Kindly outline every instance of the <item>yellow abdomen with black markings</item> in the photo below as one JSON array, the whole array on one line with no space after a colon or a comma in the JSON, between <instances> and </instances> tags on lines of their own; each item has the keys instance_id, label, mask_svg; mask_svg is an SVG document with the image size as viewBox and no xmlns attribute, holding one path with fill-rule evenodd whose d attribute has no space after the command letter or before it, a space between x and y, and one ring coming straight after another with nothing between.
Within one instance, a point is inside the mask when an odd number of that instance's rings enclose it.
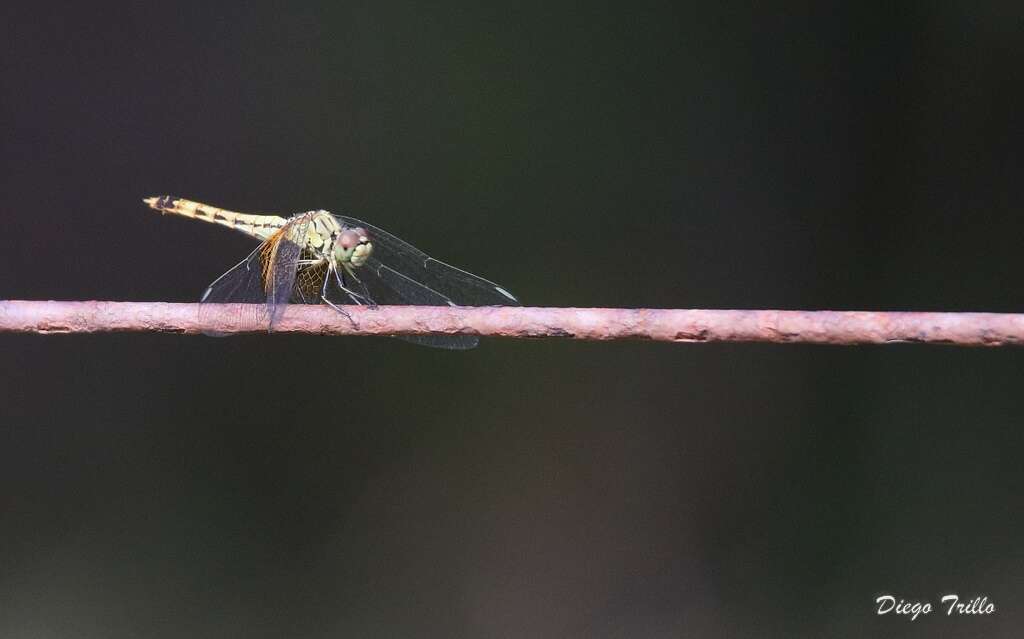
<instances>
[{"instance_id":1,"label":"yellow abdomen with black markings","mask_svg":"<svg viewBox=\"0 0 1024 639\"><path fill-rule=\"evenodd\" d=\"M287 219L279 216L239 213L189 200L170 196L157 196L142 200L152 208L158 211L214 223L234 229L263 241L268 239L286 224Z\"/></svg>"}]
</instances>

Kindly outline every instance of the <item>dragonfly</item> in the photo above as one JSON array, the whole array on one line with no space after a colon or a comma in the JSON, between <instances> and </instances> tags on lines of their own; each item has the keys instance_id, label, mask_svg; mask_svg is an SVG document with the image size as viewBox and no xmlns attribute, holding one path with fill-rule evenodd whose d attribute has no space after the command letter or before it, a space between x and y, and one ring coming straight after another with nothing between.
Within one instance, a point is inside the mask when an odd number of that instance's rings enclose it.
<instances>
[{"instance_id":1,"label":"dragonfly","mask_svg":"<svg viewBox=\"0 0 1024 639\"><path fill-rule=\"evenodd\" d=\"M144 199L145 204L158 211L217 224L239 231L261 242L246 258L212 282L202 294L199 307L200 321L211 316L217 304L239 304L236 320L246 330L272 330L288 304L325 304L352 319L340 306L350 304L372 307L395 304L445 306L516 306L520 303L506 288L436 259L387 232L358 219L317 209L287 217L236 212L165 194ZM474 335L407 335L399 338L422 345L450 349L474 349L480 339Z\"/></svg>"}]
</instances>

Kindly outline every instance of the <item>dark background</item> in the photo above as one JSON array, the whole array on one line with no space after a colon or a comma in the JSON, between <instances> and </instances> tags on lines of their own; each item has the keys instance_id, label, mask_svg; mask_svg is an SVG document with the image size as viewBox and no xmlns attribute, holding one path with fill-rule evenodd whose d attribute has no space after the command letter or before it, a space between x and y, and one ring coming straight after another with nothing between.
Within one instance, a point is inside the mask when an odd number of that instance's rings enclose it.
<instances>
[{"instance_id":1,"label":"dark background","mask_svg":"<svg viewBox=\"0 0 1024 639\"><path fill-rule=\"evenodd\" d=\"M259 336L228 338L124 334L81 336L0 335L0 634L6 637L361 636L578 637L773 636L1017 636L1023 622L1024 354L1019 350L913 346L837 347L486 340L475 352L444 352L386 339ZM439 257L502 283L529 305L646 307L1020 311L1024 201L1021 161L1024 33L1020 3L795 3L773 8L654 6L263 4L227 8L75 4L2 9L0 298L189 301L252 248L251 240L218 227L152 213L140 198L168 193L244 211L291 213L321 207L370 220ZM998 609L991 617L946 618L938 599L948 592L988 596ZM875 597L887 593L941 608L918 621L875 614Z\"/></svg>"}]
</instances>

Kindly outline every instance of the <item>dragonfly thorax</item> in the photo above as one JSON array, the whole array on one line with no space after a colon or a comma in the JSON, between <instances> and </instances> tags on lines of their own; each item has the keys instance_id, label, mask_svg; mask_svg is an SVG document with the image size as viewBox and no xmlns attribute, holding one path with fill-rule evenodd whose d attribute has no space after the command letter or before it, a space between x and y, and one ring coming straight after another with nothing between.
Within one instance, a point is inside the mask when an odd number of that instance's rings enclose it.
<instances>
[{"instance_id":1,"label":"dragonfly thorax","mask_svg":"<svg viewBox=\"0 0 1024 639\"><path fill-rule=\"evenodd\" d=\"M305 232L305 251L319 259L333 262L340 267L350 268L364 265L374 250L368 232L360 226L349 226L324 209L299 215L294 219L305 220L307 225Z\"/></svg>"}]
</instances>

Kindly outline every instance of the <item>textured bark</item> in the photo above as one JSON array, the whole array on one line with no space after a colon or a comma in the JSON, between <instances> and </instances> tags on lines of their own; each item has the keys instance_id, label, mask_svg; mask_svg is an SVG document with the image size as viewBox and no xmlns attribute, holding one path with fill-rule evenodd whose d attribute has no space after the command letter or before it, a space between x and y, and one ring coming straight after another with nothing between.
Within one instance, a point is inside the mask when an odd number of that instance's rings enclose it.
<instances>
[{"instance_id":1,"label":"textured bark","mask_svg":"<svg viewBox=\"0 0 1024 639\"><path fill-rule=\"evenodd\" d=\"M587 340L641 339L677 342L759 342L841 344L933 343L974 346L998 346L1024 343L1024 314L904 312L575 308L390 306L377 308L345 307L352 320L325 306L290 305L274 329L274 333L309 333L329 335L449 334L458 333L518 338L556 337ZM75 302L1 301L0 306L0 332L69 333L114 332L170 332L192 334L204 332L243 333L258 332L251 326L239 325L236 305L226 305L200 323L196 304L133 302Z\"/></svg>"}]
</instances>

